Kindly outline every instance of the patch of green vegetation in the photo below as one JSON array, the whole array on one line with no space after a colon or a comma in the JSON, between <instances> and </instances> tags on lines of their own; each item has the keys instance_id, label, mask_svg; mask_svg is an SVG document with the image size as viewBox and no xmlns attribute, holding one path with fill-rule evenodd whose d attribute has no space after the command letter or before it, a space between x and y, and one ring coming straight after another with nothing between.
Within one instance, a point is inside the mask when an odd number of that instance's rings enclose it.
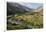
<instances>
[{"instance_id":1,"label":"patch of green vegetation","mask_svg":"<svg viewBox=\"0 0 46 32\"><path fill-rule=\"evenodd\" d=\"M19 20L21 22L22 21L22 24L14 25L11 24L10 29L12 28L12 29L23 29L25 28L28 27L28 25L32 26L32 28L42 28L43 27L43 16L41 16L40 14L39 15L37 13L33 13L33 15L29 13L19 14L18 12L17 16L11 17L11 19L15 20L16 21L16 20ZM9 17L8 17L9 18ZM8 26L9 26L9 25ZM8 27L9 28L9 27Z\"/></svg>"}]
</instances>

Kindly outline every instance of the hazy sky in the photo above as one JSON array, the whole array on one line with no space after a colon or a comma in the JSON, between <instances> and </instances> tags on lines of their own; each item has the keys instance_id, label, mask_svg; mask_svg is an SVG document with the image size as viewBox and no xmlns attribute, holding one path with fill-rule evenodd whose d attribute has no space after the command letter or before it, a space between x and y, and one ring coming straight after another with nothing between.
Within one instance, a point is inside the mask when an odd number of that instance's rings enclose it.
<instances>
[{"instance_id":1,"label":"hazy sky","mask_svg":"<svg viewBox=\"0 0 46 32\"><path fill-rule=\"evenodd\" d=\"M25 6L29 8L36 9L41 6L43 6L43 4L41 3L20 3L20 4Z\"/></svg>"},{"instance_id":2,"label":"hazy sky","mask_svg":"<svg viewBox=\"0 0 46 32\"><path fill-rule=\"evenodd\" d=\"M38 8L39 6L42 6L42 4L40 3L40 0L36 1L36 2L39 2L39 3L36 3L34 2L35 0L33 0L31 1L31 0L7 0L8 2L17 2L29 8L32 8L35 9ZM31 2L34 2L34 3L31 3ZM24 2L25 2L25 3ZM30 2L30 3L29 3Z\"/></svg>"}]
</instances>

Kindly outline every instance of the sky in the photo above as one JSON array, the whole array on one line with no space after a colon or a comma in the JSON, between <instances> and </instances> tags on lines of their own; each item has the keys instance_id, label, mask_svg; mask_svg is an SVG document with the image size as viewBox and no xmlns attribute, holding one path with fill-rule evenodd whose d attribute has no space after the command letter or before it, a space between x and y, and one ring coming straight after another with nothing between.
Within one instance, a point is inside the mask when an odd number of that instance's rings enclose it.
<instances>
[{"instance_id":1,"label":"sky","mask_svg":"<svg viewBox=\"0 0 46 32\"><path fill-rule=\"evenodd\" d=\"M43 5L40 1L42 0L38 0L39 3L36 3L37 1L34 2L34 0L30 1L32 0L6 0L9 2L15 2L20 3L20 4L25 6L29 8L35 9L38 8L38 7ZM35 3L30 3L33 2Z\"/></svg>"},{"instance_id":2,"label":"sky","mask_svg":"<svg viewBox=\"0 0 46 32\"><path fill-rule=\"evenodd\" d=\"M25 6L29 8L36 9L41 6L43 6L43 4L41 3L20 3L20 4Z\"/></svg>"}]
</instances>

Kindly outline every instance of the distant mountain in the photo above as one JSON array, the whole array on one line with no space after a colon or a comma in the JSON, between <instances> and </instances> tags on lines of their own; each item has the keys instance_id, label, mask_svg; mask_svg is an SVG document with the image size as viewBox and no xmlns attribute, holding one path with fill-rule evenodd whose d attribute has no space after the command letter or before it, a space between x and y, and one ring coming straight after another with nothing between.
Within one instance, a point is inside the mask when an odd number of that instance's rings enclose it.
<instances>
[{"instance_id":1,"label":"distant mountain","mask_svg":"<svg viewBox=\"0 0 46 32\"><path fill-rule=\"evenodd\" d=\"M43 15L43 6L41 6L39 7L32 12L34 12L40 15Z\"/></svg>"},{"instance_id":2,"label":"distant mountain","mask_svg":"<svg viewBox=\"0 0 46 32\"><path fill-rule=\"evenodd\" d=\"M8 2L7 5L7 14L13 14L11 13L15 14L17 12L25 12L33 10L34 9L31 9L22 5L18 3L16 3Z\"/></svg>"},{"instance_id":3,"label":"distant mountain","mask_svg":"<svg viewBox=\"0 0 46 32\"><path fill-rule=\"evenodd\" d=\"M18 12L20 13L23 12L21 13L26 12L37 12L42 10L42 7L40 7L36 9L32 9L22 5L18 3L8 2L7 3L7 15L9 15L13 14L13 15L17 13Z\"/></svg>"},{"instance_id":4,"label":"distant mountain","mask_svg":"<svg viewBox=\"0 0 46 32\"><path fill-rule=\"evenodd\" d=\"M38 8L33 11L35 12L41 12L39 11L43 10L43 6L42 6L38 7Z\"/></svg>"}]
</instances>

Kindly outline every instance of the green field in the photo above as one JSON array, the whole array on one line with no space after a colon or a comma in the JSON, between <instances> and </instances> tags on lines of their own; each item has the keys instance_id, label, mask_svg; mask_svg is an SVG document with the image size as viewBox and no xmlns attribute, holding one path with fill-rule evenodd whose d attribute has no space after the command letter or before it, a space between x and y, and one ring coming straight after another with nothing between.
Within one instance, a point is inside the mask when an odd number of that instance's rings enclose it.
<instances>
[{"instance_id":1,"label":"green field","mask_svg":"<svg viewBox=\"0 0 46 32\"><path fill-rule=\"evenodd\" d=\"M8 30L19 29L26 29L39 28L43 28L43 16L39 14L35 13L16 13L16 16L10 16L12 17L7 16L7 18L13 20L11 21L15 23L11 23L9 24L8 22L7 27ZM15 22L17 22L18 21L20 22L16 24Z\"/></svg>"}]
</instances>

